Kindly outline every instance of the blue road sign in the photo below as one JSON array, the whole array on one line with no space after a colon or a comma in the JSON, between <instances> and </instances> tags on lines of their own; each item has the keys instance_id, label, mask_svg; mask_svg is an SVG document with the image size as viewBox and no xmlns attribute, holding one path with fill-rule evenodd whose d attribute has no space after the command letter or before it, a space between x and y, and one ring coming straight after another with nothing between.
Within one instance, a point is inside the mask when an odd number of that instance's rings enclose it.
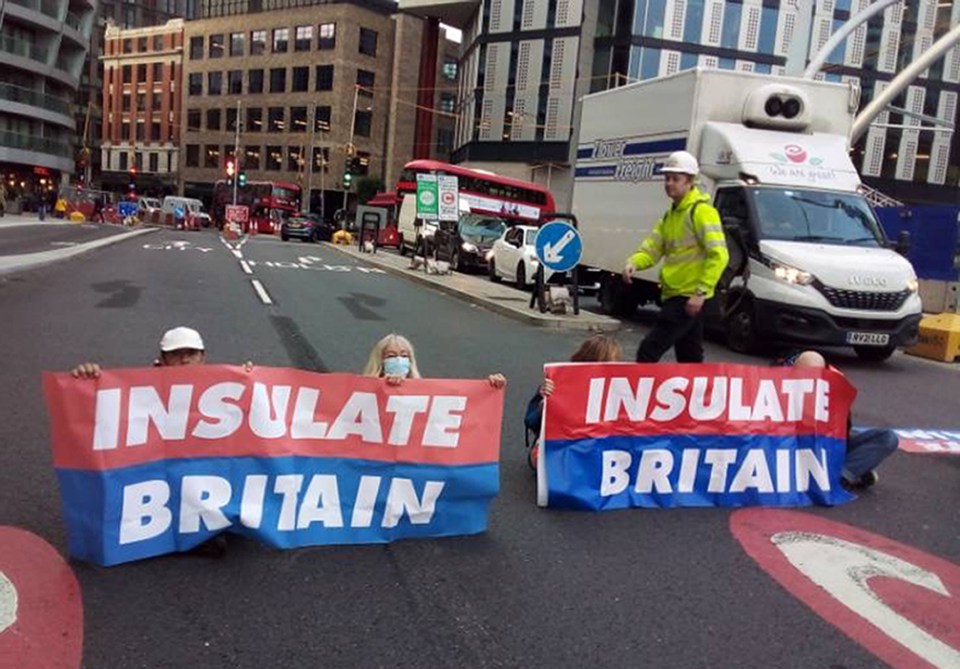
<instances>
[{"instance_id":1,"label":"blue road sign","mask_svg":"<svg viewBox=\"0 0 960 669\"><path fill-rule=\"evenodd\" d=\"M539 228L536 239L536 252L538 259L545 267L557 272L571 271L580 261L583 248L581 238L577 230L569 223L562 221L552 221Z\"/></svg>"},{"instance_id":2,"label":"blue road sign","mask_svg":"<svg viewBox=\"0 0 960 669\"><path fill-rule=\"evenodd\" d=\"M123 217L135 216L138 211L138 202L122 201L118 203L118 213Z\"/></svg>"}]
</instances>

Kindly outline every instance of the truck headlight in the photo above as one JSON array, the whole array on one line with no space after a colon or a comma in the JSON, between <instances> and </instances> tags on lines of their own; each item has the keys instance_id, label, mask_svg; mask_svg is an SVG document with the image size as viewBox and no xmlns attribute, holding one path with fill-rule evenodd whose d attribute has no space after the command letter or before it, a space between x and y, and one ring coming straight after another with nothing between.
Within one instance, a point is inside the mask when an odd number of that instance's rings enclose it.
<instances>
[{"instance_id":1,"label":"truck headlight","mask_svg":"<svg viewBox=\"0 0 960 669\"><path fill-rule=\"evenodd\" d=\"M477 247L473 244L468 242L464 242L460 245L462 250L467 253L477 253Z\"/></svg>"},{"instance_id":2,"label":"truck headlight","mask_svg":"<svg viewBox=\"0 0 960 669\"><path fill-rule=\"evenodd\" d=\"M787 265L773 261L771 261L770 266L776 277L790 284L801 285L809 285L813 280L813 275L803 270Z\"/></svg>"},{"instance_id":3,"label":"truck headlight","mask_svg":"<svg viewBox=\"0 0 960 669\"><path fill-rule=\"evenodd\" d=\"M906 290L911 293L916 293L919 289L919 283L916 278L912 278L907 280L906 285Z\"/></svg>"}]
</instances>

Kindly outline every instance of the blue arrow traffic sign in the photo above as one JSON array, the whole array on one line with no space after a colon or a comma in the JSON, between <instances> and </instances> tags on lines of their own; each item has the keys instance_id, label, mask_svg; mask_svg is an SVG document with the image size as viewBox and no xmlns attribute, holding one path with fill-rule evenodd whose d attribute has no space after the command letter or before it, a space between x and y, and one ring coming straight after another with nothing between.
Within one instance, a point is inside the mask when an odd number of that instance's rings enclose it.
<instances>
[{"instance_id":1,"label":"blue arrow traffic sign","mask_svg":"<svg viewBox=\"0 0 960 669\"><path fill-rule=\"evenodd\" d=\"M541 227L537 234L535 247L538 260L547 268L557 272L564 272L573 269L580 261L583 249L582 240L576 228L564 221L552 221Z\"/></svg>"}]
</instances>

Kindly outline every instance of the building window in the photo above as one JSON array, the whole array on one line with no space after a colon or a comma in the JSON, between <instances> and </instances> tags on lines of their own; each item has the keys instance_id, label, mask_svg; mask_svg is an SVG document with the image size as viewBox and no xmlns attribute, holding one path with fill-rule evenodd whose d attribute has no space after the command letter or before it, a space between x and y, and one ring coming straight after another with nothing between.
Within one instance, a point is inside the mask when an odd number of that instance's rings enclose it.
<instances>
[{"instance_id":1,"label":"building window","mask_svg":"<svg viewBox=\"0 0 960 669\"><path fill-rule=\"evenodd\" d=\"M127 112L131 111L131 95L128 93L124 93L121 97L121 109L123 112Z\"/></svg>"},{"instance_id":2,"label":"building window","mask_svg":"<svg viewBox=\"0 0 960 669\"><path fill-rule=\"evenodd\" d=\"M130 65L123 65L122 68L122 83L127 84L131 83L132 77L132 69Z\"/></svg>"},{"instance_id":3,"label":"building window","mask_svg":"<svg viewBox=\"0 0 960 669\"><path fill-rule=\"evenodd\" d=\"M207 109L207 114L206 129L209 131L221 131L221 113L219 108Z\"/></svg>"},{"instance_id":4,"label":"building window","mask_svg":"<svg viewBox=\"0 0 960 669\"><path fill-rule=\"evenodd\" d=\"M315 106L314 123L314 130L317 132L327 132L330 130L331 114L331 107L326 105L322 106Z\"/></svg>"},{"instance_id":5,"label":"building window","mask_svg":"<svg viewBox=\"0 0 960 669\"><path fill-rule=\"evenodd\" d=\"M289 33L289 28L279 28L273 30L273 47L272 51L275 53L285 53L288 51Z\"/></svg>"},{"instance_id":6,"label":"building window","mask_svg":"<svg viewBox=\"0 0 960 669\"><path fill-rule=\"evenodd\" d=\"M299 146L289 146L287 154L288 158L287 165L287 170L291 172L300 172L303 167L303 163L301 161L301 154L302 148Z\"/></svg>"},{"instance_id":7,"label":"building window","mask_svg":"<svg viewBox=\"0 0 960 669\"><path fill-rule=\"evenodd\" d=\"M437 143L438 157L442 159L448 159L453 149L454 137L454 132L448 129L440 128L437 131Z\"/></svg>"},{"instance_id":8,"label":"building window","mask_svg":"<svg viewBox=\"0 0 960 669\"><path fill-rule=\"evenodd\" d=\"M270 93L281 93L286 92L286 68L272 68L270 71Z\"/></svg>"},{"instance_id":9,"label":"building window","mask_svg":"<svg viewBox=\"0 0 960 669\"><path fill-rule=\"evenodd\" d=\"M205 147L205 161L204 166L208 168L216 168L220 167L220 149L219 145L213 144L207 144Z\"/></svg>"},{"instance_id":10,"label":"building window","mask_svg":"<svg viewBox=\"0 0 960 669\"><path fill-rule=\"evenodd\" d=\"M267 171L280 171L282 167L282 157L283 159L282 147L276 145L266 146L266 158L265 167Z\"/></svg>"},{"instance_id":11,"label":"building window","mask_svg":"<svg viewBox=\"0 0 960 669\"><path fill-rule=\"evenodd\" d=\"M262 108L247 108L246 121L246 125L244 129L247 132L262 132Z\"/></svg>"},{"instance_id":12,"label":"building window","mask_svg":"<svg viewBox=\"0 0 960 669\"><path fill-rule=\"evenodd\" d=\"M226 109L226 130L232 132L236 131L237 127L238 110L234 107L230 107Z\"/></svg>"},{"instance_id":13,"label":"building window","mask_svg":"<svg viewBox=\"0 0 960 669\"><path fill-rule=\"evenodd\" d=\"M155 121L151 123L150 141L160 142L161 138L161 124Z\"/></svg>"},{"instance_id":14,"label":"building window","mask_svg":"<svg viewBox=\"0 0 960 669\"><path fill-rule=\"evenodd\" d=\"M357 152L357 165L359 166L359 170L355 174L361 176L365 176L369 174L370 159L371 157L369 152Z\"/></svg>"},{"instance_id":15,"label":"building window","mask_svg":"<svg viewBox=\"0 0 960 669\"><path fill-rule=\"evenodd\" d=\"M224 166L227 161L235 161L235 151L234 144L229 144L223 146Z\"/></svg>"},{"instance_id":16,"label":"building window","mask_svg":"<svg viewBox=\"0 0 960 669\"><path fill-rule=\"evenodd\" d=\"M377 47L378 33L373 30L361 27L359 35L359 53L361 54L375 57L377 53Z\"/></svg>"},{"instance_id":17,"label":"building window","mask_svg":"<svg viewBox=\"0 0 960 669\"><path fill-rule=\"evenodd\" d=\"M359 89L359 94L372 97L373 93L373 88L375 84L375 72L358 69L356 77L356 83Z\"/></svg>"},{"instance_id":18,"label":"building window","mask_svg":"<svg viewBox=\"0 0 960 669\"><path fill-rule=\"evenodd\" d=\"M245 146L245 157L243 166L245 170L260 170L260 157L261 155L259 146Z\"/></svg>"},{"instance_id":19,"label":"building window","mask_svg":"<svg viewBox=\"0 0 960 669\"><path fill-rule=\"evenodd\" d=\"M195 36L190 38L190 60L198 60L203 58L204 41L202 36Z\"/></svg>"},{"instance_id":20,"label":"building window","mask_svg":"<svg viewBox=\"0 0 960 669\"><path fill-rule=\"evenodd\" d=\"M119 155L119 171L126 171L128 167L128 153L125 151L121 151Z\"/></svg>"},{"instance_id":21,"label":"building window","mask_svg":"<svg viewBox=\"0 0 960 669\"><path fill-rule=\"evenodd\" d=\"M449 58L445 58L442 68L442 76L448 81L456 81L458 72L458 64L456 59Z\"/></svg>"},{"instance_id":22,"label":"building window","mask_svg":"<svg viewBox=\"0 0 960 669\"><path fill-rule=\"evenodd\" d=\"M164 43L163 35L154 35L153 40L153 51L164 51Z\"/></svg>"},{"instance_id":23,"label":"building window","mask_svg":"<svg viewBox=\"0 0 960 669\"><path fill-rule=\"evenodd\" d=\"M218 72L208 72L208 77L207 96L217 96L221 95L222 89L222 72L216 71Z\"/></svg>"},{"instance_id":24,"label":"building window","mask_svg":"<svg viewBox=\"0 0 960 669\"><path fill-rule=\"evenodd\" d=\"M309 77L309 69L306 65L302 67L296 67L292 68L292 92L304 92L308 91Z\"/></svg>"},{"instance_id":25,"label":"building window","mask_svg":"<svg viewBox=\"0 0 960 669\"><path fill-rule=\"evenodd\" d=\"M228 93L232 95L241 95L243 91L243 74L242 70L233 70L228 72Z\"/></svg>"},{"instance_id":26,"label":"building window","mask_svg":"<svg viewBox=\"0 0 960 669\"><path fill-rule=\"evenodd\" d=\"M186 160L185 162L187 167L199 167L199 145L195 144L188 144L186 147Z\"/></svg>"},{"instance_id":27,"label":"building window","mask_svg":"<svg viewBox=\"0 0 960 669\"><path fill-rule=\"evenodd\" d=\"M354 135L362 137L370 137L372 125L372 111L368 110L357 110L355 116L355 124Z\"/></svg>"},{"instance_id":28,"label":"building window","mask_svg":"<svg viewBox=\"0 0 960 669\"><path fill-rule=\"evenodd\" d=\"M145 133L145 124L138 121L136 127L136 136L135 138L137 142L142 142L146 140ZM138 159L138 167L140 161Z\"/></svg>"},{"instance_id":29,"label":"building window","mask_svg":"<svg viewBox=\"0 0 960 669\"><path fill-rule=\"evenodd\" d=\"M306 132L307 128L307 108L304 106L290 107L290 132Z\"/></svg>"},{"instance_id":30,"label":"building window","mask_svg":"<svg viewBox=\"0 0 960 669\"><path fill-rule=\"evenodd\" d=\"M245 56L245 33L241 32L231 33L230 38L230 56L232 57Z\"/></svg>"},{"instance_id":31,"label":"building window","mask_svg":"<svg viewBox=\"0 0 960 669\"><path fill-rule=\"evenodd\" d=\"M151 111L160 111L162 104L162 94L158 93L153 93L151 96Z\"/></svg>"},{"instance_id":32,"label":"building window","mask_svg":"<svg viewBox=\"0 0 960 669\"><path fill-rule=\"evenodd\" d=\"M190 73L188 79L188 96L198 96L202 95L202 73Z\"/></svg>"},{"instance_id":33,"label":"building window","mask_svg":"<svg viewBox=\"0 0 960 669\"><path fill-rule=\"evenodd\" d=\"M328 172L329 158L330 160L329 152L329 148L325 147L313 147L313 167L314 171L318 171L322 169L324 173Z\"/></svg>"},{"instance_id":34,"label":"building window","mask_svg":"<svg viewBox=\"0 0 960 669\"><path fill-rule=\"evenodd\" d=\"M259 55L264 53L266 49L267 34L267 30L257 30L255 31L251 31L250 36L250 55Z\"/></svg>"},{"instance_id":35,"label":"building window","mask_svg":"<svg viewBox=\"0 0 960 669\"><path fill-rule=\"evenodd\" d=\"M336 24L334 23L319 24L318 49L325 50L334 49L336 42Z\"/></svg>"},{"instance_id":36,"label":"building window","mask_svg":"<svg viewBox=\"0 0 960 669\"><path fill-rule=\"evenodd\" d=\"M125 141L129 141L131 137L130 124L129 122L123 122L121 126L121 140Z\"/></svg>"},{"instance_id":37,"label":"building window","mask_svg":"<svg viewBox=\"0 0 960 669\"><path fill-rule=\"evenodd\" d=\"M163 77L163 63L159 62L153 63L152 71L153 81L155 84L161 82Z\"/></svg>"},{"instance_id":38,"label":"building window","mask_svg":"<svg viewBox=\"0 0 960 669\"><path fill-rule=\"evenodd\" d=\"M138 47L137 49L138 53L144 53L147 51L148 41L147 37L143 36L138 38Z\"/></svg>"},{"instance_id":39,"label":"building window","mask_svg":"<svg viewBox=\"0 0 960 669\"><path fill-rule=\"evenodd\" d=\"M253 94L261 94L263 91L264 74L262 69L248 70L248 93Z\"/></svg>"},{"instance_id":40,"label":"building window","mask_svg":"<svg viewBox=\"0 0 960 669\"><path fill-rule=\"evenodd\" d=\"M187 131L197 131L201 130L201 109L188 109L187 114Z\"/></svg>"},{"instance_id":41,"label":"building window","mask_svg":"<svg viewBox=\"0 0 960 669\"><path fill-rule=\"evenodd\" d=\"M442 93L440 100L440 109L445 112L452 113L455 111L456 103L456 96L449 93Z\"/></svg>"},{"instance_id":42,"label":"building window","mask_svg":"<svg viewBox=\"0 0 960 669\"><path fill-rule=\"evenodd\" d=\"M320 65L316 67L316 78L315 91L329 91L333 90L334 69L333 65Z\"/></svg>"},{"instance_id":43,"label":"building window","mask_svg":"<svg viewBox=\"0 0 960 669\"><path fill-rule=\"evenodd\" d=\"M270 107L268 110L268 132L285 132L284 111L285 111L284 107Z\"/></svg>"},{"instance_id":44,"label":"building window","mask_svg":"<svg viewBox=\"0 0 960 669\"><path fill-rule=\"evenodd\" d=\"M137 64L136 77L137 83L140 84L145 83L147 78L147 67L145 63Z\"/></svg>"},{"instance_id":45,"label":"building window","mask_svg":"<svg viewBox=\"0 0 960 669\"><path fill-rule=\"evenodd\" d=\"M149 163L148 171L154 173L159 172L159 156L156 152L151 152L148 157Z\"/></svg>"},{"instance_id":46,"label":"building window","mask_svg":"<svg viewBox=\"0 0 960 669\"><path fill-rule=\"evenodd\" d=\"M305 25L295 27L295 34L294 51L308 51L312 48L313 30L313 25Z\"/></svg>"},{"instance_id":47,"label":"building window","mask_svg":"<svg viewBox=\"0 0 960 669\"><path fill-rule=\"evenodd\" d=\"M214 34L209 36L209 58L222 58L224 54L224 34Z\"/></svg>"},{"instance_id":48,"label":"building window","mask_svg":"<svg viewBox=\"0 0 960 669\"><path fill-rule=\"evenodd\" d=\"M129 38L125 38L122 43L122 49L124 54L129 54L133 52L132 40Z\"/></svg>"}]
</instances>

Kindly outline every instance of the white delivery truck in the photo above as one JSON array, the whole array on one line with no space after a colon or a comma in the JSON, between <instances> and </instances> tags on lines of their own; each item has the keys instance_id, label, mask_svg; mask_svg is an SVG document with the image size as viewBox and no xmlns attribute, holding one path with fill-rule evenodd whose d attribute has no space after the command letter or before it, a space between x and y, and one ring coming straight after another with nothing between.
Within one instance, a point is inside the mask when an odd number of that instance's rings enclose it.
<instances>
[{"instance_id":1,"label":"white delivery truck","mask_svg":"<svg viewBox=\"0 0 960 669\"><path fill-rule=\"evenodd\" d=\"M852 346L863 359L884 360L898 347L916 342L921 311L916 275L908 260L892 249L862 192L861 182L848 154L848 139L859 101L859 89L848 85L730 71L697 69L585 96L578 145L572 210L578 219L584 243L583 265L601 271L600 303L607 312L625 312L658 298L658 267L638 274L632 285L623 284L619 276L630 254L669 207L659 167L670 152L684 149L694 154L701 164L700 188L711 195L724 224L731 260L708 316L712 325L723 328L729 347L742 352L771 341L806 345Z\"/></svg>"}]
</instances>

